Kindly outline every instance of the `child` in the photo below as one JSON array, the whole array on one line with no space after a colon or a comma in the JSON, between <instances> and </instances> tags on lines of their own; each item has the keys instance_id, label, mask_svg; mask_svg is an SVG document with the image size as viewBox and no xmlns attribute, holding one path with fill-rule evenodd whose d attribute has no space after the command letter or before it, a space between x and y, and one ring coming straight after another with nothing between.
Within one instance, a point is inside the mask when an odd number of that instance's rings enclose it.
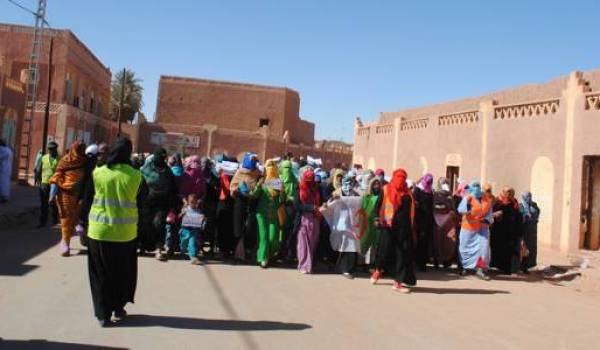
<instances>
[{"instance_id":1,"label":"child","mask_svg":"<svg viewBox=\"0 0 600 350\"><path fill-rule=\"evenodd\" d=\"M197 239L204 228L206 224L206 218L200 208L200 200L196 194L192 193L187 196L187 199L180 215L181 219L181 228L179 232L180 244L180 250L182 254L187 251L190 260L193 265L201 265L201 261L197 256L198 250L196 244Z\"/></svg>"}]
</instances>

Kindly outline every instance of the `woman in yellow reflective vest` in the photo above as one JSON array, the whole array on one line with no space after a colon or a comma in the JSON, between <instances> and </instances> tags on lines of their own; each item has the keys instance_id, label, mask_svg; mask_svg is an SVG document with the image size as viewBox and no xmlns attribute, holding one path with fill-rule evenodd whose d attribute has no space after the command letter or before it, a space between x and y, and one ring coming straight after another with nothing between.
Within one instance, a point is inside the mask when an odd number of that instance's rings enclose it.
<instances>
[{"instance_id":1,"label":"woman in yellow reflective vest","mask_svg":"<svg viewBox=\"0 0 600 350\"><path fill-rule=\"evenodd\" d=\"M122 319L126 314L124 307L127 302L133 302L137 283L137 261L136 246L138 215L137 199L142 178L141 173L130 165L132 145L130 140L123 138L118 138L112 146L106 165L96 168L93 173L94 190L95 194L89 215L88 238L88 269L95 315L103 328L112 325L111 315L117 321Z\"/></svg>"}]
</instances>

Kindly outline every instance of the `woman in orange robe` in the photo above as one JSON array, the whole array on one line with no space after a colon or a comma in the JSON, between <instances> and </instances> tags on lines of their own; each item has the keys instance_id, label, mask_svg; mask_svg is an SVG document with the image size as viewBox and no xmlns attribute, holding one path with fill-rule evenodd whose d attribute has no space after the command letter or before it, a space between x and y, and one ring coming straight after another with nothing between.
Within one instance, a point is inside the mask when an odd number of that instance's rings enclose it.
<instances>
[{"instance_id":1,"label":"woman in orange robe","mask_svg":"<svg viewBox=\"0 0 600 350\"><path fill-rule=\"evenodd\" d=\"M70 255L70 239L75 233L75 227L78 222L80 209L80 205L78 197L81 190L84 177L85 151L86 146L83 142L75 141L71 146L67 155L61 158L54 173L49 182L51 185L51 201L55 199L59 214L62 238L60 243L61 251L61 255L65 257Z\"/></svg>"}]
</instances>

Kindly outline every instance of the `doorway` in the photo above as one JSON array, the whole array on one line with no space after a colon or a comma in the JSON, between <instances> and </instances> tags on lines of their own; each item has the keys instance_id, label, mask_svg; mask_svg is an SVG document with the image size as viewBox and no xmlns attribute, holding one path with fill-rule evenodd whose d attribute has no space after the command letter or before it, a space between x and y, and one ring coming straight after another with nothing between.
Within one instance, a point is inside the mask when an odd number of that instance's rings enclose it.
<instances>
[{"instance_id":1,"label":"doorway","mask_svg":"<svg viewBox=\"0 0 600 350\"><path fill-rule=\"evenodd\" d=\"M583 249L598 250L600 247L600 156L585 156L583 160L582 202L580 240L579 247Z\"/></svg>"},{"instance_id":2,"label":"doorway","mask_svg":"<svg viewBox=\"0 0 600 350\"><path fill-rule=\"evenodd\" d=\"M446 169L446 178L449 180L451 188L451 192L453 193L455 189L456 189L458 185L458 181L460 172L460 168L457 166L447 166Z\"/></svg>"}]
</instances>

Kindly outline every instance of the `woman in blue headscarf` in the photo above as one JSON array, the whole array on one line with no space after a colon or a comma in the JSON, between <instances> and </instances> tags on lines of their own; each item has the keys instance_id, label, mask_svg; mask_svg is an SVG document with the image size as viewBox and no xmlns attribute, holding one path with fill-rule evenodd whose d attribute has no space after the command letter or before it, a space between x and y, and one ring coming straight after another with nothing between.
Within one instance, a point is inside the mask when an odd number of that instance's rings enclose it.
<instances>
[{"instance_id":1,"label":"woman in blue headscarf","mask_svg":"<svg viewBox=\"0 0 600 350\"><path fill-rule=\"evenodd\" d=\"M523 240L529 254L522 260L521 267L523 272L527 273L528 269L537 265L537 229L539 218L541 212L536 202L532 201L532 194L528 191L522 194L522 200L520 204L520 209L523 219Z\"/></svg>"},{"instance_id":2,"label":"woman in blue headscarf","mask_svg":"<svg viewBox=\"0 0 600 350\"><path fill-rule=\"evenodd\" d=\"M489 227L492 221L492 204L493 198L483 192L479 182L473 181L468 188L468 192L463 198L458 207L458 212L463 215L460 233L459 246L460 257L462 268L461 275L465 275L469 271L475 270L478 277L485 280L490 280L486 273L489 267L490 257L489 238L490 234Z\"/></svg>"},{"instance_id":3,"label":"woman in blue headscarf","mask_svg":"<svg viewBox=\"0 0 600 350\"><path fill-rule=\"evenodd\" d=\"M258 159L256 154L248 152L244 156L241 167L237 170L230 183L230 191L231 195L234 199L233 220L234 235L237 242L235 250L235 258L238 260L245 260L247 249L251 248L252 242L245 242L246 240L250 241L254 238L253 234L255 226L255 213L252 212L250 202L254 199L260 173L258 169Z\"/></svg>"}]
</instances>

